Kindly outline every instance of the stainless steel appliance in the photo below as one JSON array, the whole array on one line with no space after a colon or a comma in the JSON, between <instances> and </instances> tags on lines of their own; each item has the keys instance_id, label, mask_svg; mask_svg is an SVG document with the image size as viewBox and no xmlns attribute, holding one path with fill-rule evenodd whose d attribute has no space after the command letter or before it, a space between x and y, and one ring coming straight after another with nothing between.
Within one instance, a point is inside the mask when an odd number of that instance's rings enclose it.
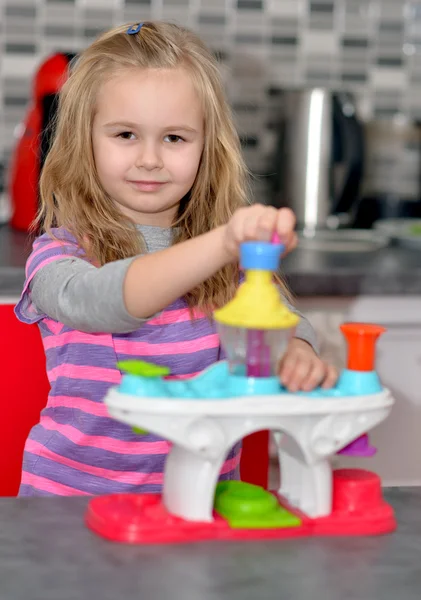
<instances>
[{"instance_id":1,"label":"stainless steel appliance","mask_svg":"<svg viewBox=\"0 0 421 600\"><path fill-rule=\"evenodd\" d=\"M271 203L277 206L288 206L293 209L297 217L298 228L302 230L304 235L311 236L318 230L334 229L352 224L353 214L359 197L360 187L363 176L364 154L364 128L358 117L354 100L349 93L332 91L322 88L311 88L300 90L286 90L280 95L281 104L278 108L278 140L270 176L272 196Z\"/></svg>"},{"instance_id":2,"label":"stainless steel appliance","mask_svg":"<svg viewBox=\"0 0 421 600\"><path fill-rule=\"evenodd\" d=\"M405 117L401 114L397 114L392 118L385 118L367 122L365 126L366 146L366 162L365 175L361 193L361 200L356 217L356 225L363 228L370 228L378 219L406 219L421 218L421 123Z\"/></svg>"}]
</instances>

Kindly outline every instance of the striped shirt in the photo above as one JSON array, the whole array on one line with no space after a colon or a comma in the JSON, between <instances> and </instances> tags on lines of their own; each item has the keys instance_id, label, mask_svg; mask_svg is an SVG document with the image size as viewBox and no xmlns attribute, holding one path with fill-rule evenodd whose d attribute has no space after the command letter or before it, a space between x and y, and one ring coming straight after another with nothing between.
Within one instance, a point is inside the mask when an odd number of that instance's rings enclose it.
<instances>
[{"instance_id":1,"label":"striped shirt","mask_svg":"<svg viewBox=\"0 0 421 600\"><path fill-rule=\"evenodd\" d=\"M56 229L55 233L60 239L55 241L45 233L36 240L26 266L26 281L21 298L15 309L17 317L25 323L37 323L41 333L46 356L47 372L51 387L46 407L41 413L39 422L31 431L25 445L20 496L87 495L122 492L156 493L162 490L164 463L169 450L169 442L151 434L141 436L134 434L130 427L109 417L103 399L110 387L120 382L121 374L115 364L121 360L136 358L169 367L172 375L185 378L194 375L217 361L220 357L219 339L214 324L200 312L192 322L185 301L180 299L133 331L126 333L89 333L76 330L41 312L32 301L30 288L33 277L49 264L71 257L84 259L83 254L75 239L63 229ZM229 454L221 472L221 479L238 478L240 446L236 445Z\"/></svg>"}]
</instances>

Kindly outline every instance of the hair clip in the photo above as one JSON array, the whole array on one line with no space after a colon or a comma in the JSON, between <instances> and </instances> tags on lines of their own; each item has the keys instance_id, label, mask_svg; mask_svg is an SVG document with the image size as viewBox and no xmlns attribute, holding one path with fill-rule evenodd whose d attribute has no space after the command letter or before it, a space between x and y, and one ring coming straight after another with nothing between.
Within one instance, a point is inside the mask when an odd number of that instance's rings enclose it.
<instances>
[{"instance_id":1,"label":"hair clip","mask_svg":"<svg viewBox=\"0 0 421 600\"><path fill-rule=\"evenodd\" d=\"M134 25L133 25L125 32L130 35L136 34L139 32L143 25L143 23L139 23Z\"/></svg>"}]
</instances>

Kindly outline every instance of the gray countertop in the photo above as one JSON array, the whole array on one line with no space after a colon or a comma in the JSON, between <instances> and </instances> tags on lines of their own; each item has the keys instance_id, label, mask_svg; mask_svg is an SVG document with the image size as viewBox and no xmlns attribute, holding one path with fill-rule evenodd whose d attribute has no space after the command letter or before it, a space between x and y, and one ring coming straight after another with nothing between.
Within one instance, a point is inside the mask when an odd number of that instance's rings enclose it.
<instances>
[{"instance_id":1,"label":"gray countertop","mask_svg":"<svg viewBox=\"0 0 421 600\"><path fill-rule=\"evenodd\" d=\"M340 296L397 294L414 295L421 294L421 252L397 247L390 247L373 253L361 254L335 254L327 252L316 252L298 248L285 259L282 270L294 294L298 296ZM0 229L0 297L17 296L22 289L24 278L24 265L32 245L25 234L13 231L4 225Z\"/></svg>"},{"instance_id":2,"label":"gray countertop","mask_svg":"<svg viewBox=\"0 0 421 600\"><path fill-rule=\"evenodd\" d=\"M83 518L87 500L80 498L62 498L0 499L0 600L89 600L97 597L103 600L239 600L394 600L419 600L421 592L421 489L417 488L390 489L386 495L396 509L399 530L391 535L369 538L334 538L235 543L209 542L189 545L135 546L113 544L97 537L84 527Z\"/></svg>"}]
</instances>

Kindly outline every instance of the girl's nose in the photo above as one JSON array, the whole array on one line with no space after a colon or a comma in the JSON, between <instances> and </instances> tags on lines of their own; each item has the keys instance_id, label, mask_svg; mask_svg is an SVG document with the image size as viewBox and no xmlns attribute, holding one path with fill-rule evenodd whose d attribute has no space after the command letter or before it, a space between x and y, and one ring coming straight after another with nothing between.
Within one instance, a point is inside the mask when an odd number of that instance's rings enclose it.
<instances>
[{"instance_id":1,"label":"girl's nose","mask_svg":"<svg viewBox=\"0 0 421 600\"><path fill-rule=\"evenodd\" d=\"M152 170L158 168L162 168L163 164L162 158L159 146L158 144L150 142L142 142L137 156L136 163L136 167L140 168L144 168L148 170Z\"/></svg>"}]
</instances>

